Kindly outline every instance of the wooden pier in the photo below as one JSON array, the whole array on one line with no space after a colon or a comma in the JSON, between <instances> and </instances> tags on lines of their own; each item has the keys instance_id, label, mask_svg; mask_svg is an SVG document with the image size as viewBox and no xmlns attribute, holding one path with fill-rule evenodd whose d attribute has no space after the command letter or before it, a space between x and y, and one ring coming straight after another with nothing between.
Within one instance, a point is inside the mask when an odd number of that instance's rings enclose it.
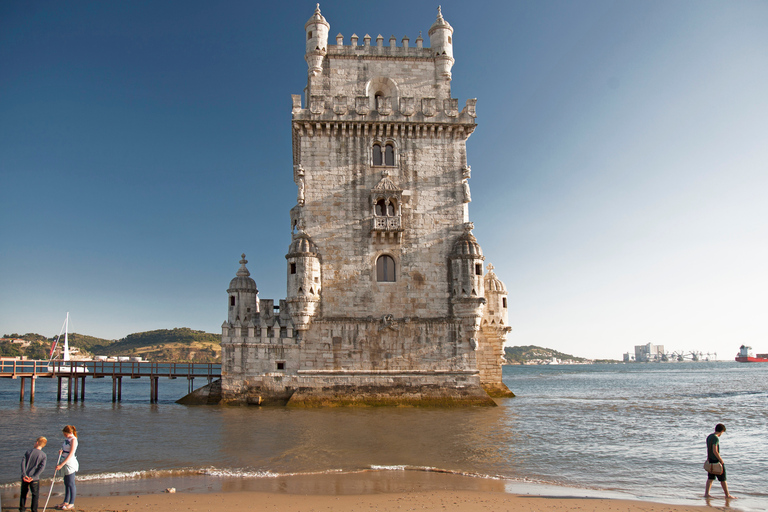
<instances>
[{"instance_id":1,"label":"wooden pier","mask_svg":"<svg viewBox=\"0 0 768 512\"><path fill-rule=\"evenodd\" d=\"M0 378L20 379L20 402L25 401L25 381L29 379L29 401L34 403L36 379L41 378L58 378L57 401L62 401L63 380L67 378L67 402L84 401L87 378L112 378L112 402L120 402L122 397L122 377L134 379L145 377L150 378L150 403L158 402L159 379L163 377L171 379L184 378L188 379L188 392L194 391L194 378L206 379L208 384L221 377L221 365L217 363L136 362L118 361L54 361L3 359L0 363Z\"/></svg>"}]
</instances>

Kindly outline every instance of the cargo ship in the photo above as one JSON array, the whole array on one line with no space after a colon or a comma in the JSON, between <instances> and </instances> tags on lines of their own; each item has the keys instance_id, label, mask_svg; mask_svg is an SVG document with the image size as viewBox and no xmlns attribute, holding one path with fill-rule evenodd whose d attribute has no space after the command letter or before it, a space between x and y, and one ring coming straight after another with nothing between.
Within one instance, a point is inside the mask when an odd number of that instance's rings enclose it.
<instances>
[{"instance_id":1,"label":"cargo ship","mask_svg":"<svg viewBox=\"0 0 768 512\"><path fill-rule=\"evenodd\" d=\"M739 353L735 359L738 362L764 362L768 363L768 354L757 354L756 356L752 354L752 348L748 346L742 345L740 349Z\"/></svg>"}]
</instances>

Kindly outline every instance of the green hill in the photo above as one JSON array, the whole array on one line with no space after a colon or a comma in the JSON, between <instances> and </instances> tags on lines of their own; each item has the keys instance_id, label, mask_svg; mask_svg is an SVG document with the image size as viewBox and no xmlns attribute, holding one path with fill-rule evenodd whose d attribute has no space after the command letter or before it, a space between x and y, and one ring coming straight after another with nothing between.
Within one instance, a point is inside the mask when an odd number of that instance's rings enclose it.
<instances>
[{"instance_id":1,"label":"green hill","mask_svg":"<svg viewBox=\"0 0 768 512\"><path fill-rule=\"evenodd\" d=\"M151 361L206 362L220 362L220 335L198 331L187 328L176 328L171 330L157 330L131 334L122 339L112 343L101 345L95 345L91 349L94 355L118 356L140 356Z\"/></svg>"},{"instance_id":2,"label":"green hill","mask_svg":"<svg viewBox=\"0 0 768 512\"><path fill-rule=\"evenodd\" d=\"M504 352L505 364L546 364L550 363L555 359L562 363L568 364L579 363L616 363L619 361L611 360L592 360L563 353L556 350L552 349L529 345L530 346L523 346L505 347Z\"/></svg>"},{"instance_id":3,"label":"green hill","mask_svg":"<svg viewBox=\"0 0 768 512\"><path fill-rule=\"evenodd\" d=\"M109 340L76 333L68 333L69 346L79 348L81 357L90 357L95 355L141 357L149 361L202 362L220 362L220 335L184 328L177 328L168 330L157 330L131 334L119 340ZM3 337L10 339L0 341L0 356L11 357L24 356L33 359L47 359L51 347L55 337L47 338L34 332L23 335L15 333ZM11 339L22 339L31 343L26 347L8 341Z\"/></svg>"}]
</instances>

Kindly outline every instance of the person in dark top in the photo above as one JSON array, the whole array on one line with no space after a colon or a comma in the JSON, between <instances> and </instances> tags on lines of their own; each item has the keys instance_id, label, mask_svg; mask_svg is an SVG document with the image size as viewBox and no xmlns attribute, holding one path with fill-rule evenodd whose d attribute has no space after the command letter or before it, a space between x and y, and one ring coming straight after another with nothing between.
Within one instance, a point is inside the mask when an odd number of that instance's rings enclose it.
<instances>
[{"instance_id":1,"label":"person in dark top","mask_svg":"<svg viewBox=\"0 0 768 512\"><path fill-rule=\"evenodd\" d=\"M728 486L726 480L726 472L724 462L719 452L719 438L726 430L725 425L720 423L715 426L715 432L709 435L706 440L707 448L707 455L709 463L715 463L720 462L723 466L723 472L719 476L708 472L708 477L705 489L705 497L709 498L711 487L716 477L719 480L723 489L726 498L734 499L736 497L729 493Z\"/></svg>"},{"instance_id":2,"label":"person in dark top","mask_svg":"<svg viewBox=\"0 0 768 512\"><path fill-rule=\"evenodd\" d=\"M27 451L24 456L21 463L21 489L19 511L24 512L26 504L27 493L31 490L31 512L38 512L39 490L39 479L46 466L47 456L41 449L47 445L47 439L44 437L39 437L36 441L34 447Z\"/></svg>"}]
</instances>

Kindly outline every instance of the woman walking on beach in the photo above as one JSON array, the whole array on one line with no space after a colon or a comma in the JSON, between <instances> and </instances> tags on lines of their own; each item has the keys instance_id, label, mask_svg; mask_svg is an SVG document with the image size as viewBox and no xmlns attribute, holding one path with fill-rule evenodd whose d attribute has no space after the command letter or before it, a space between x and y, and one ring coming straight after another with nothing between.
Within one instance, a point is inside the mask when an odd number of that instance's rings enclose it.
<instances>
[{"instance_id":1,"label":"woman walking on beach","mask_svg":"<svg viewBox=\"0 0 768 512\"><path fill-rule=\"evenodd\" d=\"M65 510L73 509L76 495L75 475L79 468L79 464L75 454L78 446L77 431L73 425L67 425L62 429L65 439L59 454L65 457L60 464L56 466L56 470L63 470L63 477L65 488L65 495L64 502L55 508Z\"/></svg>"},{"instance_id":2,"label":"woman walking on beach","mask_svg":"<svg viewBox=\"0 0 768 512\"><path fill-rule=\"evenodd\" d=\"M705 497L710 498L710 490L715 478L719 480L723 489L726 498L736 498L729 493L728 486L726 480L726 472L724 462L719 452L719 438L726 430L724 424L718 423L715 428L715 432L709 435L706 440L708 462L713 463L721 463L723 468L722 473L717 475L708 472L708 477L705 489Z\"/></svg>"}]
</instances>

